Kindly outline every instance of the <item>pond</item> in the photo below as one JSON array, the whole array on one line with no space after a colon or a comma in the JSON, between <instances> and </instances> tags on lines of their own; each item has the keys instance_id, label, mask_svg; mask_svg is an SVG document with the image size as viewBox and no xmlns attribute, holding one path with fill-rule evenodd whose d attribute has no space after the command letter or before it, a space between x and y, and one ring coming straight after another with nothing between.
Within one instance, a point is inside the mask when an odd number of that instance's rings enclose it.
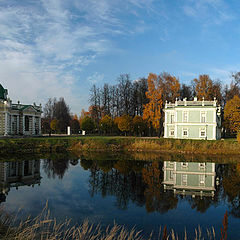
<instances>
[{"instance_id":1,"label":"pond","mask_svg":"<svg viewBox=\"0 0 240 240\"><path fill-rule=\"evenodd\" d=\"M0 198L1 204L9 212L14 213L21 209L21 214L36 216L47 202L53 216L60 220L71 218L73 223L81 223L86 219L95 224L101 223L103 227L116 223L126 226L129 230L133 227L147 235L153 231L157 233L160 226L175 230L181 237L186 227L189 236L194 236L194 229L200 225L204 231L213 226L219 235L222 224L222 220L226 211L228 212L228 239L240 239L240 231L238 231L240 220L240 164L234 163L227 164L220 160L214 162L210 159L199 159L195 158L187 159L171 156L159 156L149 157L145 154L141 161L134 157L122 154L110 155L106 154L74 156L67 154L65 155L33 156L21 156L21 161L13 158L0 162Z\"/></svg>"}]
</instances>

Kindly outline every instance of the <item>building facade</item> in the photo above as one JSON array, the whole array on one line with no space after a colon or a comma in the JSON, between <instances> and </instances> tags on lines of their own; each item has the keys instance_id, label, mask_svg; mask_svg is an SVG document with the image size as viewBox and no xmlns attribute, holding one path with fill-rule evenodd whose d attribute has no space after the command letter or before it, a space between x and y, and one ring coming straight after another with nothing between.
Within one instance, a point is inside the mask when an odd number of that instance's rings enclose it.
<instances>
[{"instance_id":1,"label":"building facade","mask_svg":"<svg viewBox=\"0 0 240 240\"><path fill-rule=\"evenodd\" d=\"M164 110L165 115L164 130L164 137L167 138L192 139L196 139L215 140L221 138L221 107L217 105L216 98L212 101L204 101L206 100L198 101L195 97L193 101L187 101L187 99L181 100L176 99L175 103L170 103L166 102Z\"/></svg>"},{"instance_id":2,"label":"building facade","mask_svg":"<svg viewBox=\"0 0 240 240\"><path fill-rule=\"evenodd\" d=\"M0 134L5 136L10 135L41 135L41 117L42 109L41 105L36 107L36 104L30 105L24 105L19 102L17 104L13 104L11 100L8 97L8 93L7 89L4 89L0 83Z\"/></svg>"},{"instance_id":3,"label":"building facade","mask_svg":"<svg viewBox=\"0 0 240 240\"><path fill-rule=\"evenodd\" d=\"M215 184L215 175L216 177L215 168L215 163L210 163L188 162L175 162L165 161L163 169L164 173L164 179L163 184L165 190L173 190L174 194L185 195L190 195L193 197L197 196L204 197L202 196L214 197L215 191L216 191Z\"/></svg>"}]
</instances>

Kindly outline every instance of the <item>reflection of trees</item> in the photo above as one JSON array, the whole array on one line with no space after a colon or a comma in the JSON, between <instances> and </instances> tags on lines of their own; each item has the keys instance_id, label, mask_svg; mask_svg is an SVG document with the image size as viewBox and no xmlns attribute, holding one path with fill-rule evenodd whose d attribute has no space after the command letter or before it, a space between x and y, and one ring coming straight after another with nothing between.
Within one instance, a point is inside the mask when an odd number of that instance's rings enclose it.
<instances>
[{"instance_id":1,"label":"reflection of trees","mask_svg":"<svg viewBox=\"0 0 240 240\"><path fill-rule=\"evenodd\" d=\"M230 165L225 165L227 166L224 172L222 183L224 189L225 195L226 196L229 203L230 203L230 207L231 211L230 212L233 216L238 217L240 217L240 164L228 164Z\"/></svg>"},{"instance_id":2,"label":"reflection of trees","mask_svg":"<svg viewBox=\"0 0 240 240\"><path fill-rule=\"evenodd\" d=\"M81 160L81 165L86 169L90 169L91 172L89 181L91 189L90 190L92 195L100 193L104 197L108 195L112 195L116 196L117 202L117 206L122 209L126 209L129 201L135 202L137 205L141 206L145 204L147 211L152 212L152 211L167 212L168 210L176 207L178 200L171 192L164 193L162 184L163 177L162 166L163 166L162 162L158 162L128 161L95 161Z\"/></svg>"},{"instance_id":3,"label":"reflection of trees","mask_svg":"<svg viewBox=\"0 0 240 240\"><path fill-rule=\"evenodd\" d=\"M130 200L135 202L139 205L143 205L144 203L143 185L142 181L141 172L137 170L142 168L142 162L137 163L132 161L97 161L93 161L81 160L81 164L84 168L89 167L91 173L89 182L91 187L90 191L92 196L99 193L104 197L110 195L116 196L117 202L117 206L122 209L126 209L128 204Z\"/></svg>"},{"instance_id":4,"label":"reflection of trees","mask_svg":"<svg viewBox=\"0 0 240 240\"><path fill-rule=\"evenodd\" d=\"M206 212L207 209L213 204L214 204L214 199L213 199L210 197L202 197L202 198L199 196L195 196L195 198L189 197L186 199L188 200L190 204L192 209L196 209L197 211L202 213Z\"/></svg>"},{"instance_id":5,"label":"reflection of trees","mask_svg":"<svg viewBox=\"0 0 240 240\"><path fill-rule=\"evenodd\" d=\"M57 175L59 179L62 179L66 171L69 167L69 156L58 154L60 155L55 156L51 156L51 158L43 160L43 168L45 172L49 179L50 178L55 178Z\"/></svg>"},{"instance_id":6,"label":"reflection of trees","mask_svg":"<svg viewBox=\"0 0 240 240\"><path fill-rule=\"evenodd\" d=\"M162 213L166 212L171 209L176 208L178 201L178 199L169 191L164 193L163 189L163 185L161 184L163 180L163 173L162 169L164 163L155 161L151 163L150 163L143 168L142 173L143 180L146 185L145 189L144 194L146 198L146 208L148 212L150 212L157 211Z\"/></svg>"}]
</instances>

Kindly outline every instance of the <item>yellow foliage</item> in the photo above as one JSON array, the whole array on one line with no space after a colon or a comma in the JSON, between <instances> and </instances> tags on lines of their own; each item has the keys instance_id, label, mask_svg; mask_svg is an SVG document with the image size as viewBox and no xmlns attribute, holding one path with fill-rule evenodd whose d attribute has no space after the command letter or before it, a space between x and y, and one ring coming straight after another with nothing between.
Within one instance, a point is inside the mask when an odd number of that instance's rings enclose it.
<instances>
[{"instance_id":1,"label":"yellow foliage","mask_svg":"<svg viewBox=\"0 0 240 240\"><path fill-rule=\"evenodd\" d=\"M225 125L227 127L234 133L235 133L240 131L240 99L236 94L231 100L227 101L224 111L224 115Z\"/></svg>"},{"instance_id":2,"label":"yellow foliage","mask_svg":"<svg viewBox=\"0 0 240 240\"><path fill-rule=\"evenodd\" d=\"M120 131L125 132L129 132L131 130L132 126L132 118L128 115L124 115L120 117L116 120L115 118L115 121L117 121L118 127Z\"/></svg>"}]
</instances>

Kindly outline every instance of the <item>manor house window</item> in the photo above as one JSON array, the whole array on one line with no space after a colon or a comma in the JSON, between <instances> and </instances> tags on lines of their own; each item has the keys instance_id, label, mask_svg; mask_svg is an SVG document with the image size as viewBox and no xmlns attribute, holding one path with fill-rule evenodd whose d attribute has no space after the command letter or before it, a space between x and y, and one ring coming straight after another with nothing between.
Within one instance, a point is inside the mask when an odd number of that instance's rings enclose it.
<instances>
[{"instance_id":1,"label":"manor house window","mask_svg":"<svg viewBox=\"0 0 240 240\"><path fill-rule=\"evenodd\" d=\"M185 110L183 113L183 122L187 122L188 120L188 114Z\"/></svg>"},{"instance_id":2,"label":"manor house window","mask_svg":"<svg viewBox=\"0 0 240 240\"><path fill-rule=\"evenodd\" d=\"M173 129L171 129L170 132L170 136L174 136L175 134Z\"/></svg>"},{"instance_id":3,"label":"manor house window","mask_svg":"<svg viewBox=\"0 0 240 240\"><path fill-rule=\"evenodd\" d=\"M201 112L201 123L206 123L206 112Z\"/></svg>"},{"instance_id":4,"label":"manor house window","mask_svg":"<svg viewBox=\"0 0 240 240\"><path fill-rule=\"evenodd\" d=\"M200 186L204 186L205 184L205 175L199 175L199 184Z\"/></svg>"},{"instance_id":5,"label":"manor house window","mask_svg":"<svg viewBox=\"0 0 240 240\"><path fill-rule=\"evenodd\" d=\"M201 129L200 132L200 137L206 137L206 129Z\"/></svg>"},{"instance_id":6,"label":"manor house window","mask_svg":"<svg viewBox=\"0 0 240 240\"><path fill-rule=\"evenodd\" d=\"M187 185L187 174L182 174L182 185Z\"/></svg>"}]
</instances>

